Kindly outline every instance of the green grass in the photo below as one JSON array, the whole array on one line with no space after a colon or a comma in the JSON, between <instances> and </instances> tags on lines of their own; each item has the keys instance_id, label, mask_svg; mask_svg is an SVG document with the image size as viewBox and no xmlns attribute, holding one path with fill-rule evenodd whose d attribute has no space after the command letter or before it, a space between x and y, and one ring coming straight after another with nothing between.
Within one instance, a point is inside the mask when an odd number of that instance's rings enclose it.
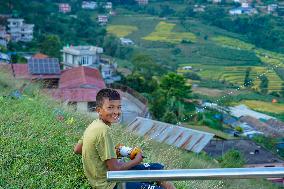
<instances>
[{"instance_id":1,"label":"green grass","mask_svg":"<svg viewBox=\"0 0 284 189\"><path fill-rule=\"evenodd\" d=\"M118 37L123 37L127 36L133 32L137 30L137 27L133 26L123 25L109 25L111 26L107 26L107 32L115 35Z\"/></svg>"},{"instance_id":2,"label":"green grass","mask_svg":"<svg viewBox=\"0 0 284 189\"><path fill-rule=\"evenodd\" d=\"M24 82L18 81L14 81L10 78L1 74L0 81L0 107L0 121L1 143L2 147L0 163L1 169L1 175L0 186L3 188L59 188L90 188L89 184L84 176L81 161L81 157L73 154L72 150L74 145L80 137L86 127L92 120L91 118L65 109L59 104L42 95L37 86L29 85L25 91L24 98L20 99L14 99L2 96L7 94L14 89L19 87ZM112 127L112 135L114 139L114 143L122 143L128 146L143 146L144 153L147 157L144 162L160 162L165 164L167 169L182 168L207 168L220 167L217 163L202 153L198 154L190 153L167 145L154 142L150 139L137 137L125 131L124 127L116 125ZM205 181L188 181L176 182L177 189L200 188L222 188L234 189L232 188L244 189L248 188L255 189L276 189L277 186L265 180L232 180L228 181L209 180ZM60 108L64 113L64 121L57 120L53 110ZM74 123L67 122L73 117ZM15 83L20 84L15 88Z\"/></svg>"},{"instance_id":3,"label":"green grass","mask_svg":"<svg viewBox=\"0 0 284 189\"><path fill-rule=\"evenodd\" d=\"M175 24L171 23L166 23L168 22L161 21L156 27L154 31L147 36L143 38L143 39L151 41L156 41L172 43L176 44L179 43L183 40L190 41L192 42L196 41L196 37L193 33L187 32L174 32L172 31L175 26Z\"/></svg>"}]
</instances>

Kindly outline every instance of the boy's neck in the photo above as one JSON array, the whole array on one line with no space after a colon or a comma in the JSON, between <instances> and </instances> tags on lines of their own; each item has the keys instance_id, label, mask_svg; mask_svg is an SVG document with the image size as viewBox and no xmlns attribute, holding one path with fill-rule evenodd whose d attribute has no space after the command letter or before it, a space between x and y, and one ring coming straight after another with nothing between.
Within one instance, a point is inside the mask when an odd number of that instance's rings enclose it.
<instances>
[{"instance_id":1,"label":"boy's neck","mask_svg":"<svg viewBox=\"0 0 284 189\"><path fill-rule=\"evenodd\" d=\"M111 123L102 119L103 118L99 118L101 121L110 127L111 125Z\"/></svg>"}]
</instances>

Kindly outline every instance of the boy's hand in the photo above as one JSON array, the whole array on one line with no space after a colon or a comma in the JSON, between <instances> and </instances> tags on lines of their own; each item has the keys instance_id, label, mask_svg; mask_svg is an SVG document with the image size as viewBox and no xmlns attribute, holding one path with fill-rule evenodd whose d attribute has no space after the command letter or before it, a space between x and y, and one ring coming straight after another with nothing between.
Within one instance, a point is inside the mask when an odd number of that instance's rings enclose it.
<instances>
[{"instance_id":1,"label":"boy's hand","mask_svg":"<svg viewBox=\"0 0 284 189\"><path fill-rule=\"evenodd\" d=\"M142 153L137 153L139 154L136 154L135 158L132 160L134 161L138 164L140 164L143 160L143 158Z\"/></svg>"}]
</instances>

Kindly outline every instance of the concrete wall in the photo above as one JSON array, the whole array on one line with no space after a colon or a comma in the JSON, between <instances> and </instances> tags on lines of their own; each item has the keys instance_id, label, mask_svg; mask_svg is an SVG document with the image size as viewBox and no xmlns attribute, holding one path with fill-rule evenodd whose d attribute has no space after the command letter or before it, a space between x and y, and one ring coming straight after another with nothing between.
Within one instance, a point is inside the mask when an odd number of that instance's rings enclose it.
<instances>
[{"instance_id":1,"label":"concrete wall","mask_svg":"<svg viewBox=\"0 0 284 189\"><path fill-rule=\"evenodd\" d=\"M88 112L88 103L86 102L77 102L77 111L82 112Z\"/></svg>"}]
</instances>

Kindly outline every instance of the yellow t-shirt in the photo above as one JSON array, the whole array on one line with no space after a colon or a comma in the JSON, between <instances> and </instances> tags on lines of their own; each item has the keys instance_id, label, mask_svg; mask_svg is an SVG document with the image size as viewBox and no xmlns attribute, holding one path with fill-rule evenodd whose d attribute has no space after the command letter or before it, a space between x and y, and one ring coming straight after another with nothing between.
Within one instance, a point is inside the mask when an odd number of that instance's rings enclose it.
<instances>
[{"instance_id":1,"label":"yellow t-shirt","mask_svg":"<svg viewBox=\"0 0 284 189\"><path fill-rule=\"evenodd\" d=\"M110 127L103 122L101 120L97 119L90 124L85 131L83 135L82 159L83 163L84 172L92 187L96 189L113 189L116 183L114 182L108 182L106 179L107 167L105 161L112 158L117 158L112 140L110 134Z\"/></svg>"}]
</instances>

